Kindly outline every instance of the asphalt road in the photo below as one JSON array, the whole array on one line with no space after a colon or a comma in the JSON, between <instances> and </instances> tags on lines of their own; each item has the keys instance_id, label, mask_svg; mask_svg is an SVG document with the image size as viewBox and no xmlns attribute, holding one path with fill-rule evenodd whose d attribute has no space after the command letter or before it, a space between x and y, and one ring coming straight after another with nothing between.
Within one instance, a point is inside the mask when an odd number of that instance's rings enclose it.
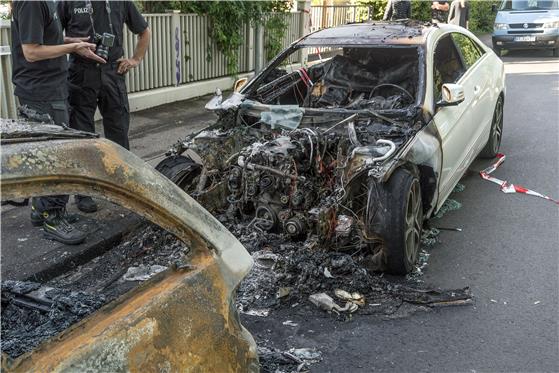
<instances>
[{"instance_id":1,"label":"asphalt road","mask_svg":"<svg viewBox=\"0 0 559 373\"><path fill-rule=\"evenodd\" d=\"M281 326L281 319L263 320L258 329L284 330L281 335L270 336L278 347L316 347L324 353L324 361L313 366L313 371L322 372L414 371L559 372L559 295L559 208L551 202L525 195L501 193L496 185L481 179L474 171L460 181L467 188L455 197L464 207L446 215L440 222L441 226L463 228L462 232L442 232L439 244L432 249L429 263L423 278L427 284L444 288L470 286L475 296L475 306L439 309L429 313L420 313L407 318L385 321L362 315L345 324L325 315L299 320L301 327L291 329ZM508 156L505 162L494 175L559 199L559 61L546 52L516 52L504 57L507 71L504 135L501 150ZM157 120L158 125L132 127L132 145L135 152L147 159L187 132L179 122L183 110L185 127L189 122L189 107L167 106L160 114L176 110L167 124L150 114L135 114L137 124ZM211 116L195 110L199 122L211 121ZM486 167L488 162L476 161L470 169L478 171Z\"/></svg>"}]
</instances>

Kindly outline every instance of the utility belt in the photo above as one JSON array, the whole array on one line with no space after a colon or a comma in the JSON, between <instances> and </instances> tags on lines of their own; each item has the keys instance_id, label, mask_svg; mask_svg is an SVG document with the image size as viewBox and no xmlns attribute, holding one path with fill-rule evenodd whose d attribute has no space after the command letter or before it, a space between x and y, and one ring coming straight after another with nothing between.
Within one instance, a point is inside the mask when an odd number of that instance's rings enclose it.
<instances>
[{"instance_id":1,"label":"utility belt","mask_svg":"<svg viewBox=\"0 0 559 373\"><path fill-rule=\"evenodd\" d=\"M78 65L82 67L89 68L95 68L99 67L104 68L109 68L116 69L121 61L113 61L102 64L92 61L76 58L75 58L69 63Z\"/></svg>"}]
</instances>

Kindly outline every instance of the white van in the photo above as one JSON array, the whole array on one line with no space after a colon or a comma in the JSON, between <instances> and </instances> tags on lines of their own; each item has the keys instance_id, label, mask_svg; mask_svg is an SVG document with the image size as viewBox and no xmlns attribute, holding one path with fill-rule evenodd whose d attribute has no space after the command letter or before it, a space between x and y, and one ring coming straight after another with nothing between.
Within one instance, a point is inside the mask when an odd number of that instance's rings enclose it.
<instances>
[{"instance_id":1,"label":"white van","mask_svg":"<svg viewBox=\"0 0 559 373\"><path fill-rule=\"evenodd\" d=\"M493 5L493 11L497 13L494 25L494 31L492 35L493 48L496 54L501 55L502 50L521 49L552 49L555 57L559 56L559 0L503 0L498 8Z\"/></svg>"}]
</instances>

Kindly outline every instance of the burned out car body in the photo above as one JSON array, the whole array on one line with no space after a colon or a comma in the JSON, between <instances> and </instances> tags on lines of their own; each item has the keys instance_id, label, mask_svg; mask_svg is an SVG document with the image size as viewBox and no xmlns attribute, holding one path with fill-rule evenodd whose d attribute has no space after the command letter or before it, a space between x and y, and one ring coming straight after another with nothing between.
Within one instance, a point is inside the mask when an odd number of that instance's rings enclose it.
<instances>
[{"instance_id":1,"label":"burned out car body","mask_svg":"<svg viewBox=\"0 0 559 373\"><path fill-rule=\"evenodd\" d=\"M472 34L461 28L445 25L435 26L406 22L346 25L313 33L292 44L238 92L225 101L218 95L206 106L219 114L217 123L177 143L157 168L177 183L223 220L231 222L246 221L253 229L279 232L292 238L315 241L335 249L365 247L371 251L371 264L374 268L402 274L410 271L417 257L423 222L439 209L469 165L478 154L492 156L498 151L502 129L502 105L504 98L504 73L502 62Z\"/></svg>"},{"instance_id":2,"label":"burned out car body","mask_svg":"<svg viewBox=\"0 0 559 373\"><path fill-rule=\"evenodd\" d=\"M91 138L86 134L62 129L58 126L30 125L2 120L2 141L1 176L2 200L12 200L31 196L78 193L107 199L131 210L162 227L190 247L189 255L173 266L108 304L55 337L45 341L34 350L14 359L2 356L2 372L39 371L50 372L121 371L142 372L157 371L203 372L208 371L259 371L254 339L240 324L234 300L235 289L251 267L253 260L236 238L202 207L175 185L133 154L108 140Z\"/></svg>"}]
</instances>

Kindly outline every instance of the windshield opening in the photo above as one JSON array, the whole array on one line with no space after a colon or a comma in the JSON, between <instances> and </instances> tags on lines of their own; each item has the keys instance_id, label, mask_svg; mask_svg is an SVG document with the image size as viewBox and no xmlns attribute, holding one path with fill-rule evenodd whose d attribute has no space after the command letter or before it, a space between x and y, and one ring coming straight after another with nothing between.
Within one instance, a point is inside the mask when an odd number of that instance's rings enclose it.
<instances>
[{"instance_id":1,"label":"windshield opening","mask_svg":"<svg viewBox=\"0 0 559 373\"><path fill-rule=\"evenodd\" d=\"M544 10L559 9L559 0L504 0L501 4L500 10L510 11L533 10Z\"/></svg>"},{"instance_id":2,"label":"windshield opening","mask_svg":"<svg viewBox=\"0 0 559 373\"><path fill-rule=\"evenodd\" d=\"M267 105L294 105L299 107L321 109L382 110L403 109L415 104L419 88L419 56L418 47L368 46L317 46L296 48L284 56L271 68L265 71L245 93L247 98ZM301 64L302 59L307 62Z\"/></svg>"}]
</instances>

